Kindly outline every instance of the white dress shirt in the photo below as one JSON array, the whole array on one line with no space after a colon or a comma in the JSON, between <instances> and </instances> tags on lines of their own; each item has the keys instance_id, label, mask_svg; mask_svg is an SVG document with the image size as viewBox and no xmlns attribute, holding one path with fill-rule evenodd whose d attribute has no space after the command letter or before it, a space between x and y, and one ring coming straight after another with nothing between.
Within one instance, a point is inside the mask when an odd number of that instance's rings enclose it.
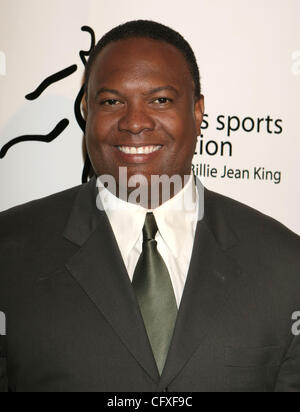
<instances>
[{"instance_id":1,"label":"white dress shirt","mask_svg":"<svg viewBox=\"0 0 300 412\"><path fill-rule=\"evenodd\" d=\"M98 177L97 184L102 205L107 215L113 231L131 282L139 258L142 252L143 236L143 228L147 212L153 212L158 226L158 232L156 236L157 246L159 252L164 260L170 275L178 307L181 301L190 263L198 217L199 207L199 197L193 174L191 174L190 178L182 190L178 192L175 196L160 206L153 210L147 209L139 205L121 200L115 196L107 189L103 185Z\"/></svg>"}]
</instances>

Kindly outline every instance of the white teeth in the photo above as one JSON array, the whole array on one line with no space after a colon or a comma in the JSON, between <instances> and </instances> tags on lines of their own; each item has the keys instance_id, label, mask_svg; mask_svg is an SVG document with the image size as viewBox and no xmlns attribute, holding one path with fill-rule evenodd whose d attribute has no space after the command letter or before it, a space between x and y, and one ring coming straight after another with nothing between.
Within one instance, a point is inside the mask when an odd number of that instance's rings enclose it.
<instances>
[{"instance_id":1,"label":"white teeth","mask_svg":"<svg viewBox=\"0 0 300 412\"><path fill-rule=\"evenodd\" d=\"M149 154L154 152L160 150L162 146L160 145L156 146L152 146L134 147L118 146L118 149L124 153L129 154Z\"/></svg>"},{"instance_id":2,"label":"white teeth","mask_svg":"<svg viewBox=\"0 0 300 412\"><path fill-rule=\"evenodd\" d=\"M131 155L132 154L136 154L137 152L137 148L133 147L131 147L129 151Z\"/></svg>"}]
</instances>

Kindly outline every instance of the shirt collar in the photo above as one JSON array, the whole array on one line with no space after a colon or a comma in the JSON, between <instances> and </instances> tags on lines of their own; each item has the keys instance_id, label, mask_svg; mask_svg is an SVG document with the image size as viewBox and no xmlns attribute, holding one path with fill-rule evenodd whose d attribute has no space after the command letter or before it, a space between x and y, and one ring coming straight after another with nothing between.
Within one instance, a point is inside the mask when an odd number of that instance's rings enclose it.
<instances>
[{"instance_id":1,"label":"shirt collar","mask_svg":"<svg viewBox=\"0 0 300 412\"><path fill-rule=\"evenodd\" d=\"M191 174L183 189L172 198L157 208L153 210L146 209L139 205L127 202L120 199L114 195L107 189L103 185L99 177L97 180L102 205L108 217L122 255L123 259L127 262L129 254L139 239L142 232L145 221L146 213L153 212L159 229L159 233L167 245L174 257L178 258L182 250L186 249L190 242L194 238L195 222L197 221L199 208L199 198L196 187L193 174Z\"/></svg>"},{"instance_id":2,"label":"shirt collar","mask_svg":"<svg viewBox=\"0 0 300 412\"><path fill-rule=\"evenodd\" d=\"M161 235L163 239L176 259L179 257L183 250L189 249L190 242L194 240L194 230L198 215L199 201L193 174L192 176L191 174L183 189L172 198L153 211Z\"/></svg>"}]
</instances>

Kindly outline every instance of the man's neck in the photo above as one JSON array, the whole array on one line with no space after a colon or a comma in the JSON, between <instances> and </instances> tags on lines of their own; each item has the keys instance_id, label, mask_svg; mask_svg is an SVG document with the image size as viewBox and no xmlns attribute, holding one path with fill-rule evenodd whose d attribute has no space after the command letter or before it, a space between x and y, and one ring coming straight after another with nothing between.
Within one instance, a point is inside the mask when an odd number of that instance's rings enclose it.
<instances>
[{"instance_id":1,"label":"man's neck","mask_svg":"<svg viewBox=\"0 0 300 412\"><path fill-rule=\"evenodd\" d=\"M192 172L190 175L186 175L175 179L171 179L164 176L162 180L158 179L151 181L151 185L143 184L145 185L138 184L134 187L130 187L118 184L107 184L103 180L101 176L97 179L100 187L105 187L108 192L117 199L118 199L124 202L140 206L148 210L153 210L161 206L172 199L181 192L190 184L194 176Z\"/></svg>"}]
</instances>

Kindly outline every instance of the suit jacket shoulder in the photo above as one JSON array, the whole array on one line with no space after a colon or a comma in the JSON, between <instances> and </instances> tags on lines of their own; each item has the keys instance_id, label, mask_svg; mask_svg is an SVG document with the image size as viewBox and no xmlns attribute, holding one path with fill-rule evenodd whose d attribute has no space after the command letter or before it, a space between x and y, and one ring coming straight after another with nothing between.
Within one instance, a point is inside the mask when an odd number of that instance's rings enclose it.
<instances>
[{"instance_id":1,"label":"suit jacket shoulder","mask_svg":"<svg viewBox=\"0 0 300 412\"><path fill-rule=\"evenodd\" d=\"M209 225L213 229L215 236L223 242L227 242L228 232L229 228L231 233L236 239L238 244L246 246L249 254L263 254L265 258L275 261L283 255L290 256L299 266L300 262L300 237L278 221L258 211L235 200L211 191L206 190L205 197L205 212Z\"/></svg>"},{"instance_id":2,"label":"suit jacket shoulder","mask_svg":"<svg viewBox=\"0 0 300 412\"><path fill-rule=\"evenodd\" d=\"M40 199L35 200L16 206L4 211L0 212L0 225L1 229L0 240L7 236L16 235L20 234L23 232L27 235L36 229L41 230L46 227L57 227L57 222L61 222L67 219L69 213L78 192L82 186L81 185L51 195Z\"/></svg>"},{"instance_id":3,"label":"suit jacket shoulder","mask_svg":"<svg viewBox=\"0 0 300 412\"><path fill-rule=\"evenodd\" d=\"M25 282L38 273L49 273L53 271L63 263L67 256L76 250L75 246L66 240L62 235L65 226L72 209L74 202L81 186L78 186L41 199L35 200L9 209L0 213L0 266L1 270L0 275L0 289L4 290L6 285L11 285L15 282ZM1 303L6 300L7 294L3 297L0 290Z\"/></svg>"}]
</instances>

